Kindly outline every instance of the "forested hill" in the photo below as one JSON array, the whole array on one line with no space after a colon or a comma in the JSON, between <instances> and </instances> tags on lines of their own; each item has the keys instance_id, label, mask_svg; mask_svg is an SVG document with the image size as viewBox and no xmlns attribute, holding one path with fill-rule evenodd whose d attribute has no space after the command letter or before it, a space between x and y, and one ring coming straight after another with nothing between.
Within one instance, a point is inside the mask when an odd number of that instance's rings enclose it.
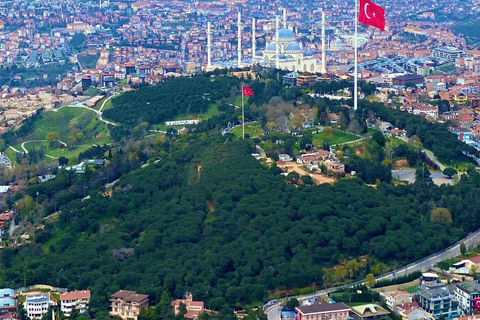
<instances>
[{"instance_id":1,"label":"forested hill","mask_svg":"<svg viewBox=\"0 0 480 320\"><path fill-rule=\"evenodd\" d=\"M114 108L105 111L104 116L129 127L133 127L143 121L152 124L159 124L168 120L173 120L177 115L198 114L206 111L209 105L210 101L217 101L230 96L232 87L240 83L239 79L232 77L223 77L220 79L198 76L191 78L180 78L170 79L161 84L154 86L143 87L138 90L125 93L113 99Z\"/></svg>"},{"instance_id":2,"label":"forested hill","mask_svg":"<svg viewBox=\"0 0 480 320\"><path fill-rule=\"evenodd\" d=\"M198 134L179 141L174 151L159 162L129 173L121 179L111 198L105 196L101 190L86 201L75 200L62 207L59 221L36 234L36 243L20 249L2 249L1 254L0 285L11 287L39 283L79 289L89 287L92 291L91 309L93 313L107 310L109 295L119 289L130 289L149 294L153 304L158 302L163 291L168 291L172 296L179 297L190 290L196 299L205 300L210 308L264 300L267 290L282 287L301 287L315 283L322 286L324 267L331 268L342 260L367 254L368 261L355 276L362 278L371 264L381 260L393 266L406 263L441 249L480 226L475 214L480 206L480 177L473 172L454 188L421 183L411 186L395 186L381 183L377 188L366 186L356 179L341 181L337 184L309 187L288 185L275 167L267 169L250 155L253 146L248 142L227 142L221 137ZM452 212L453 224L431 223L430 212L435 206L448 208Z\"/></svg>"}]
</instances>

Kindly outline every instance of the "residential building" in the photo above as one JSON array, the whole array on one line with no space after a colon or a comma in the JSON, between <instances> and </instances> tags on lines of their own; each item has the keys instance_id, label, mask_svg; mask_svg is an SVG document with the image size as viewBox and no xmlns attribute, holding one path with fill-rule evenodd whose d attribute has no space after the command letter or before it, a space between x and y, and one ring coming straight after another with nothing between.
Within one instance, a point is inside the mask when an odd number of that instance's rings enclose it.
<instances>
[{"instance_id":1,"label":"residential building","mask_svg":"<svg viewBox=\"0 0 480 320\"><path fill-rule=\"evenodd\" d=\"M395 310L397 305L399 305L412 302L412 296L407 291L403 291L395 290L397 291L393 291L381 293L382 298L384 299L387 306L390 310Z\"/></svg>"},{"instance_id":2,"label":"residential building","mask_svg":"<svg viewBox=\"0 0 480 320\"><path fill-rule=\"evenodd\" d=\"M460 124L473 123L474 121L474 111L468 108L464 108L460 110L459 109L458 114L459 122Z\"/></svg>"},{"instance_id":3,"label":"residential building","mask_svg":"<svg viewBox=\"0 0 480 320\"><path fill-rule=\"evenodd\" d=\"M471 315L459 317L452 319L455 320L480 320L480 314L475 314L477 315Z\"/></svg>"},{"instance_id":4,"label":"residential building","mask_svg":"<svg viewBox=\"0 0 480 320\"><path fill-rule=\"evenodd\" d=\"M460 314L465 315L472 315L474 308L474 299L480 298L480 283L479 279L474 281L465 282L457 284L457 285L454 291L455 296L459 303Z\"/></svg>"},{"instance_id":5,"label":"residential building","mask_svg":"<svg viewBox=\"0 0 480 320\"><path fill-rule=\"evenodd\" d=\"M458 301L455 299L453 294L444 286L436 287L430 289L427 287L419 292L419 304L425 311L429 313L434 317L438 319L439 317L452 318L458 315L457 306L458 308Z\"/></svg>"},{"instance_id":6,"label":"residential building","mask_svg":"<svg viewBox=\"0 0 480 320\"><path fill-rule=\"evenodd\" d=\"M331 159L325 162L325 163L327 171L330 171L336 173L345 173L345 165L342 163L336 160Z\"/></svg>"},{"instance_id":7,"label":"residential building","mask_svg":"<svg viewBox=\"0 0 480 320\"><path fill-rule=\"evenodd\" d=\"M428 318L426 311L421 308L415 308L413 309L408 309L404 311L399 313L399 314L402 318L402 320L423 320Z\"/></svg>"},{"instance_id":8,"label":"residential building","mask_svg":"<svg viewBox=\"0 0 480 320\"><path fill-rule=\"evenodd\" d=\"M171 302L171 305L174 309L174 315L178 315L180 311L180 306L182 303L185 305L187 313L184 316L186 319L193 320L197 319L198 317L204 310L205 309L203 301L193 301L193 297L192 294L186 294L184 299L178 299Z\"/></svg>"},{"instance_id":9,"label":"residential building","mask_svg":"<svg viewBox=\"0 0 480 320\"><path fill-rule=\"evenodd\" d=\"M15 292L13 289L9 289L5 288L7 289L0 289L0 315L2 315L6 314L10 312L15 312L16 310L16 299Z\"/></svg>"},{"instance_id":10,"label":"residential building","mask_svg":"<svg viewBox=\"0 0 480 320\"><path fill-rule=\"evenodd\" d=\"M455 62L457 58L464 57L468 56L465 52L454 47L438 47L433 50L433 56L439 58L445 59L451 62Z\"/></svg>"},{"instance_id":11,"label":"residential building","mask_svg":"<svg viewBox=\"0 0 480 320\"><path fill-rule=\"evenodd\" d=\"M296 307L297 315L297 320L347 320L349 313L351 309L343 303L333 303L331 304L314 304Z\"/></svg>"},{"instance_id":12,"label":"residential building","mask_svg":"<svg viewBox=\"0 0 480 320\"><path fill-rule=\"evenodd\" d=\"M412 107L412 113L415 115L424 116L424 117L428 116L431 117L436 120L438 117L438 106L434 106L427 104L418 104L413 106Z\"/></svg>"},{"instance_id":13,"label":"residential building","mask_svg":"<svg viewBox=\"0 0 480 320\"><path fill-rule=\"evenodd\" d=\"M88 308L91 295L90 290L86 290L72 291L68 291L64 292L60 295L61 305L61 310L66 316L70 316L73 309L77 309L81 313L85 312Z\"/></svg>"},{"instance_id":14,"label":"residential building","mask_svg":"<svg viewBox=\"0 0 480 320\"><path fill-rule=\"evenodd\" d=\"M315 74L305 73L304 74L298 75L297 78L297 85L300 86L304 85L313 86L315 83L317 79L317 77Z\"/></svg>"},{"instance_id":15,"label":"residential building","mask_svg":"<svg viewBox=\"0 0 480 320\"><path fill-rule=\"evenodd\" d=\"M120 290L111 296L110 303L110 310L109 315L112 317L117 316L124 320L130 319L137 320L140 312L142 308L149 308L149 299L148 295L140 294L134 291Z\"/></svg>"},{"instance_id":16,"label":"residential building","mask_svg":"<svg viewBox=\"0 0 480 320\"><path fill-rule=\"evenodd\" d=\"M359 306L356 307L352 307L351 311L351 315L352 319L357 320L385 320L387 317L389 313L387 310L380 306L376 304L368 304Z\"/></svg>"},{"instance_id":17,"label":"residential building","mask_svg":"<svg viewBox=\"0 0 480 320\"><path fill-rule=\"evenodd\" d=\"M26 311L27 315L30 319L39 319L43 317L48 311L50 304L50 296L47 292L46 294L37 294L27 295L24 304L24 310Z\"/></svg>"}]
</instances>

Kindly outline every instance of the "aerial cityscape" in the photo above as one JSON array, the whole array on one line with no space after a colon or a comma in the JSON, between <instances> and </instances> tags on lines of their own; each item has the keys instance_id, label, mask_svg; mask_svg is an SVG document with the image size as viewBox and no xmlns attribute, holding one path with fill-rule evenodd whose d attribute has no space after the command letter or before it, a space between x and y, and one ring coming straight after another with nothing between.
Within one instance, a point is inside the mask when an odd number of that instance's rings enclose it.
<instances>
[{"instance_id":1,"label":"aerial cityscape","mask_svg":"<svg viewBox=\"0 0 480 320\"><path fill-rule=\"evenodd\" d=\"M480 320L480 1L476 0L305 0L283 1L251 0L1 0L0 5L0 320L416 320Z\"/></svg>"}]
</instances>

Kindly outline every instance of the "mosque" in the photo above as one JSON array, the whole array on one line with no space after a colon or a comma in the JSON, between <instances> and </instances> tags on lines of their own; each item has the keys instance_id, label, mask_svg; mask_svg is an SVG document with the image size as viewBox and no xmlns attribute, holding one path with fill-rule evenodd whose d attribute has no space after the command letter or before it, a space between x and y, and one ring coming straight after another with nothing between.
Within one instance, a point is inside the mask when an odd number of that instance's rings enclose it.
<instances>
[{"instance_id":1,"label":"mosque","mask_svg":"<svg viewBox=\"0 0 480 320\"><path fill-rule=\"evenodd\" d=\"M276 29L275 38L268 44L263 52L261 51L256 53L253 61L258 61L260 65L273 67L285 70L301 72L309 72L316 73L320 72L325 73L324 64L318 62L316 58L313 56L313 52L309 50L304 51L301 44L297 40L295 35L291 30L287 29L286 12L284 9L283 29L279 29L279 20L278 15L276 21ZM324 55L324 46L322 45L323 53ZM322 36L322 43L324 41Z\"/></svg>"},{"instance_id":2,"label":"mosque","mask_svg":"<svg viewBox=\"0 0 480 320\"><path fill-rule=\"evenodd\" d=\"M255 41L252 41L252 50L253 54L252 59L242 60L242 46L241 39L242 25L240 11L238 14L238 51L237 66L242 67L253 64L258 64L263 66L292 71L301 72L326 73L325 44L325 15L322 11L322 61L320 62L313 56L313 52L309 50L303 50L301 43L298 42L295 34L287 28L287 18L286 11L284 8L283 13L283 28L280 28L280 20L278 16L276 18L276 26L275 37L271 42L267 44L264 50L255 51ZM207 53L208 61L206 69L211 70L214 68L211 63L210 52L211 43L210 34L210 23L208 23L207 37L208 37ZM252 19L252 39L256 39L255 35L256 29L255 19Z\"/></svg>"}]
</instances>

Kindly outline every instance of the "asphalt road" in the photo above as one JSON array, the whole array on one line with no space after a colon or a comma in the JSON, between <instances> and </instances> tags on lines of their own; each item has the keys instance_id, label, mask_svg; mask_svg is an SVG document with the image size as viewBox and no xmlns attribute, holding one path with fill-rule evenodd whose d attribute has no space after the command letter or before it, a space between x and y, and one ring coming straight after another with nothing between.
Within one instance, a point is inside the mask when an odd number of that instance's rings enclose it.
<instances>
[{"instance_id":1,"label":"asphalt road","mask_svg":"<svg viewBox=\"0 0 480 320\"><path fill-rule=\"evenodd\" d=\"M396 170L392 170L392 177L395 179L409 182L410 183L414 183L415 181L415 169L406 168L408 169ZM438 185L445 184L453 184L453 183L452 179L448 179L442 172L438 172L435 171L431 172L431 176L434 183Z\"/></svg>"},{"instance_id":2,"label":"asphalt road","mask_svg":"<svg viewBox=\"0 0 480 320\"><path fill-rule=\"evenodd\" d=\"M401 277L417 271L421 271L433 266L439 262L460 255L460 243L464 242L468 248L475 247L480 241L480 229L468 235L468 236L447 248L441 251L415 262L395 270L390 271L380 276L376 277L376 280L388 279L392 279L394 272L396 277ZM299 300L303 300L321 296L325 296L329 293L342 288L359 285L364 283L364 281L358 281L348 285L321 290L309 295L299 296L295 297ZM279 304L286 299L277 299L278 304L269 308L265 311L269 320L280 320L280 310L281 308Z\"/></svg>"}]
</instances>

